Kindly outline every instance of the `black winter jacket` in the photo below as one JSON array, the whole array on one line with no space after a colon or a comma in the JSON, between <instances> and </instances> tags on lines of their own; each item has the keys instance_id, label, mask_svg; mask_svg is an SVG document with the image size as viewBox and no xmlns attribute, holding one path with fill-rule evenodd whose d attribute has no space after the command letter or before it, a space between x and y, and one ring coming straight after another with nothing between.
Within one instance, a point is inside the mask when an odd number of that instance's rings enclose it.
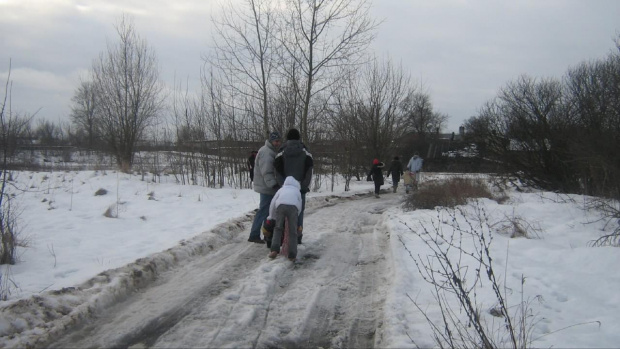
<instances>
[{"instance_id":1,"label":"black winter jacket","mask_svg":"<svg viewBox=\"0 0 620 349\"><path fill-rule=\"evenodd\" d=\"M373 165L368 174L368 177L372 179L375 183L376 184L382 185L384 184L383 171L384 164L385 163L381 162L377 165Z\"/></svg>"},{"instance_id":2,"label":"black winter jacket","mask_svg":"<svg viewBox=\"0 0 620 349\"><path fill-rule=\"evenodd\" d=\"M308 192L312 177L313 165L313 159L311 154L300 140L287 140L280 148L275 158L274 163L276 171L276 178L279 185L282 186L287 176L292 176L300 182L302 194Z\"/></svg>"},{"instance_id":3,"label":"black winter jacket","mask_svg":"<svg viewBox=\"0 0 620 349\"><path fill-rule=\"evenodd\" d=\"M403 174L403 167L402 163L398 160L393 160L388 170L387 177L392 176L395 182L399 182L400 178Z\"/></svg>"}]
</instances>

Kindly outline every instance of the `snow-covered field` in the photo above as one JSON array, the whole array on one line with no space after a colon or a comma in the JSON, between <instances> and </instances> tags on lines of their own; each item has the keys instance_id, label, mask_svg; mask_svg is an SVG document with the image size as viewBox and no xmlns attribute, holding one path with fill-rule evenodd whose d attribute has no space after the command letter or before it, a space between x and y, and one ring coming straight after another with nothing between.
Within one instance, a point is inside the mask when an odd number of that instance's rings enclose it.
<instances>
[{"instance_id":1,"label":"snow-covered field","mask_svg":"<svg viewBox=\"0 0 620 349\"><path fill-rule=\"evenodd\" d=\"M620 276L614 272L620 260L620 249L612 247L589 247L590 242L614 229L617 222L602 221L598 212L583 210L587 198L542 192L508 192L509 199L501 204L487 199L462 207L462 211L440 210L403 211L402 206L403 188L397 194L385 193L379 200L371 197L372 182L352 182L352 191L343 192L344 182L338 181L334 192L328 191L332 184L324 183L318 191L309 193L304 245L300 246L300 259L313 256L322 269L314 269L309 260L304 268L290 272L284 260L268 261L266 247L246 242L253 211L258 205L258 194L249 189L215 188L176 185L172 177L163 176L160 184L138 176L114 172L14 172L10 184L19 212L20 237L26 246L18 249L19 261L14 267L2 266L2 287L9 300L0 302L0 347L20 347L59 336L65 328L92 316L128 297L135 289L147 287L166 271L207 254L234 251L246 253L257 262L237 260L240 269L252 275L236 283L270 291L277 273L285 273L295 280L295 272L310 280L315 273L317 280L304 285L304 291L316 294L333 282L320 272L331 264L341 263L338 257L327 253L326 241L355 242L354 234L370 234L377 243L373 256L358 257L381 262L377 285L361 283L368 291L381 290L371 303L378 324L373 339L376 347L426 347L434 345L428 324L412 300L433 317L438 315L432 287L421 278L413 257L428 255L430 251L414 232L452 233L454 222L481 221L493 238L491 249L495 272L504 287L509 305L516 306L523 299L530 303L529 322L532 326L530 336L535 347L617 347L620 342L620 295ZM482 314L492 327L493 318L487 311L496 305L491 288L484 284L476 291ZM527 221L531 238L511 238L508 221ZM339 250L344 261L353 260L365 249L349 249L343 245ZM261 340L255 343L216 341L211 343L228 346L261 345ZM192 346L169 334L166 345ZM342 228L343 213L356 224L355 229ZM241 290L229 295L220 302L243 299ZM245 311L257 311L263 306L259 303L246 304ZM425 181L446 176L424 173ZM304 331L286 333L291 342ZM269 334L271 324L268 320L260 330ZM342 203L336 197L357 198ZM94 195L99 189L105 189L106 195ZM475 246L469 241L462 245L467 249Z\"/></svg>"}]
</instances>

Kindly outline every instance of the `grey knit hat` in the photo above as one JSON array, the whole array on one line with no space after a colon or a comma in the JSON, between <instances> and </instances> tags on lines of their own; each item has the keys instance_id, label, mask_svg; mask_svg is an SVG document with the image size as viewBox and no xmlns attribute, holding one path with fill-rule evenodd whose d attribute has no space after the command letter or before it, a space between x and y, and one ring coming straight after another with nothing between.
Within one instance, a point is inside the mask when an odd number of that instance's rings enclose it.
<instances>
[{"instance_id":1,"label":"grey knit hat","mask_svg":"<svg viewBox=\"0 0 620 349\"><path fill-rule=\"evenodd\" d=\"M281 140L281 136L280 136L279 132L275 131L269 134L269 142L273 142L275 140Z\"/></svg>"}]
</instances>

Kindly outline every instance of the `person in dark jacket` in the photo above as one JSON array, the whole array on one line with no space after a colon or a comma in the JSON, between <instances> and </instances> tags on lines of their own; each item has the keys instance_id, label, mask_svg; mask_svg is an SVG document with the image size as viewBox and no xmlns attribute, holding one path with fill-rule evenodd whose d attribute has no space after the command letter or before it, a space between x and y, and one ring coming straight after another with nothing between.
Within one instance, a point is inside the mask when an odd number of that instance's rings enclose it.
<instances>
[{"instance_id":1,"label":"person in dark jacket","mask_svg":"<svg viewBox=\"0 0 620 349\"><path fill-rule=\"evenodd\" d=\"M291 176L295 178L300 184L300 191L302 195L302 208L299 214L297 225L298 232L297 236L298 244L301 244L303 233L303 219L305 204L306 193L309 192L309 187L311 182L313 170L313 159L312 155L301 141L300 133L296 128L292 128L287 132L286 139L275 157L274 164L276 171L276 178L279 185L282 186L286 177Z\"/></svg>"},{"instance_id":2,"label":"person in dark jacket","mask_svg":"<svg viewBox=\"0 0 620 349\"><path fill-rule=\"evenodd\" d=\"M252 151L247 161L249 174L250 175L250 179L253 183L254 177L254 173L255 161L257 153L257 151Z\"/></svg>"},{"instance_id":3,"label":"person in dark jacket","mask_svg":"<svg viewBox=\"0 0 620 349\"><path fill-rule=\"evenodd\" d=\"M398 156L395 156L392 161L388 170L387 174L387 178L389 178L391 174L392 178L392 182L393 192L396 193L397 189L400 179L404 172L403 171L403 166L401 162L400 161Z\"/></svg>"},{"instance_id":4,"label":"person in dark jacket","mask_svg":"<svg viewBox=\"0 0 620 349\"><path fill-rule=\"evenodd\" d=\"M260 237L262 225L269 213L270 203L280 186L277 181L274 169L274 160L277 150L281 144L281 138L279 133L276 131L270 133L269 138L265 141L265 145L259 149L255 162L253 187L255 191L260 194L259 208L255 216L248 241L250 242L264 244L265 242Z\"/></svg>"},{"instance_id":5,"label":"person in dark jacket","mask_svg":"<svg viewBox=\"0 0 620 349\"><path fill-rule=\"evenodd\" d=\"M382 171L384 167L384 163L379 161L378 159L374 159L371 169L368 174L368 180L374 182L375 190L375 198L379 198L380 187L384 184L384 180Z\"/></svg>"}]
</instances>

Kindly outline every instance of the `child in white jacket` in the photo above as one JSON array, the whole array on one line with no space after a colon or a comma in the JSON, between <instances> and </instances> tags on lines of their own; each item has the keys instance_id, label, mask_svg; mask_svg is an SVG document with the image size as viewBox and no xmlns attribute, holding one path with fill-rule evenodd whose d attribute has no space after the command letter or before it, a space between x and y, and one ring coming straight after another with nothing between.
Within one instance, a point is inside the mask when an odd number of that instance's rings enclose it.
<instances>
[{"instance_id":1,"label":"child in white jacket","mask_svg":"<svg viewBox=\"0 0 620 349\"><path fill-rule=\"evenodd\" d=\"M275 226L271 243L271 251L268 258L275 258L280 252L280 248L283 234L285 219L288 219L289 234L288 241L288 257L290 261L295 261L297 254L297 221L299 213L302 208L301 184L292 176L288 176L285 180L283 185L276 193L271 202L269 210L269 216L266 220L271 220L275 219Z\"/></svg>"}]
</instances>

